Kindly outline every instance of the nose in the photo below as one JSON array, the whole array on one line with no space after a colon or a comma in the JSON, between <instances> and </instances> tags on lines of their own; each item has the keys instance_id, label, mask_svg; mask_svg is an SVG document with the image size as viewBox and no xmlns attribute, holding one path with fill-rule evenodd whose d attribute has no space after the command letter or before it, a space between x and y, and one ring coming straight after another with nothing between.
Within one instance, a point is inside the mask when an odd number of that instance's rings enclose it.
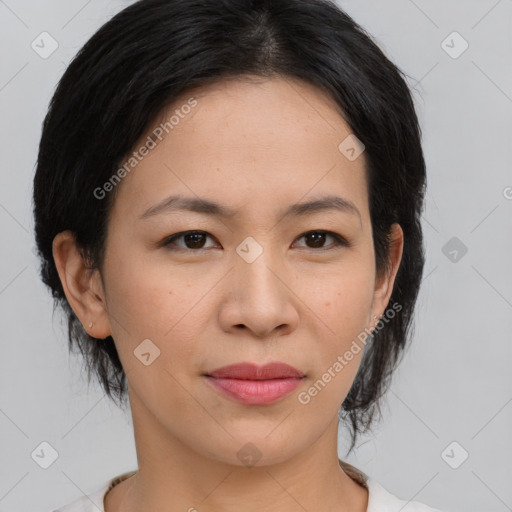
<instances>
[{"instance_id":1,"label":"nose","mask_svg":"<svg viewBox=\"0 0 512 512\"><path fill-rule=\"evenodd\" d=\"M269 250L264 250L257 259L249 263L237 254L234 258L234 266L224 284L225 295L219 314L219 319L224 332L235 332L245 328L254 336L260 338L289 334L295 330L299 322L299 313L298 308L300 300L293 288L294 277L291 268L287 270L285 264L279 264Z\"/></svg>"}]
</instances>

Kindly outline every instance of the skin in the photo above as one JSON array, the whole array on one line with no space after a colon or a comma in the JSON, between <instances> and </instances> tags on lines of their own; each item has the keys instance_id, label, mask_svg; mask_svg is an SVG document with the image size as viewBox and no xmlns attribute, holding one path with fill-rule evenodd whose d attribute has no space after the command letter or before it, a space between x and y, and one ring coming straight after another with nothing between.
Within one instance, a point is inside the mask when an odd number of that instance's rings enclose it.
<instances>
[{"instance_id":1,"label":"skin","mask_svg":"<svg viewBox=\"0 0 512 512\"><path fill-rule=\"evenodd\" d=\"M388 304L403 250L403 233L399 225L393 225L389 274L376 276L365 168L365 154L350 162L337 147L352 132L330 99L313 86L288 78L228 80L189 92L171 106L178 109L192 95L199 104L121 181L109 224L104 272L87 270L68 230L54 238L54 256L68 301L90 335L100 339L112 335L127 377L138 461L138 473L115 487L105 498L105 512L160 511L199 511L294 512L331 510L365 512L369 494L340 468L337 454L338 410L351 387L361 360L362 350L305 406L297 398L324 374L365 328L371 328ZM305 372L307 377L293 393L271 405L241 405L210 387L202 374L219 367L245 361L261 364L281 360ZM210 199L237 211L233 218L224 219L187 211L170 212L140 220L140 214L172 194ZM331 194L353 201L361 215L334 210L284 217L279 213L287 206ZM147 367L133 353L143 339L151 339L161 354ZM249 264L235 250L248 235L255 239L264 252ZM254 467L247 467L236 454L247 443L253 443L262 455ZM331 235L319 242L304 233L320 230L332 231L351 241L351 247L337 246ZM204 238L182 237L166 248L160 244L166 237L188 230L206 231Z\"/></svg>"}]
</instances>

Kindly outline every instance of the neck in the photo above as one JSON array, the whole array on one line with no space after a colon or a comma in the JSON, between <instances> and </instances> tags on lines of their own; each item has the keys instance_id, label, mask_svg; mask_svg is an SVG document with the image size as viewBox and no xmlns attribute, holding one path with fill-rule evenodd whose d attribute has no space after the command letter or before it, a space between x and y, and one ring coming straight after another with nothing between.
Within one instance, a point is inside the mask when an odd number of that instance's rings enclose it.
<instances>
[{"instance_id":1,"label":"neck","mask_svg":"<svg viewBox=\"0 0 512 512\"><path fill-rule=\"evenodd\" d=\"M132 512L149 509L155 512L206 512L239 512L242 507L245 512L290 512L322 510L332 510L338 512L367 512L368 492L358 475L357 470L348 464L339 461L337 454L337 440L338 420L336 416L321 437L306 449L290 456L284 462L249 467L230 464L207 454L197 452L174 436L170 435L155 418L136 409L139 404L131 403L139 469L134 475L115 486L105 497L105 512Z\"/></svg>"}]
</instances>

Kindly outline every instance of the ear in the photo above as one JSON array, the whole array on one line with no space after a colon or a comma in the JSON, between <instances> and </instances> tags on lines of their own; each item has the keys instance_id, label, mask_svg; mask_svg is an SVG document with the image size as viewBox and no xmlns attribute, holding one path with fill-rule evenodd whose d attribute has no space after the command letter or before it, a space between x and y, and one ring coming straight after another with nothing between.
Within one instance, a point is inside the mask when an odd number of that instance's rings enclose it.
<instances>
[{"instance_id":1,"label":"ear","mask_svg":"<svg viewBox=\"0 0 512 512\"><path fill-rule=\"evenodd\" d=\"M390 240L390 244L388 253L389 269L387 273L376 278L374 295L371 314L372 318L370 323L375 324L373 316L381 317L388 304L392 293L395 280L401 260L403 251L404 239L403 230L399 224L395 223L391 226Z\"/></svg>"},{"instance_id":2,"label":"ear","mask_svg":"<svg viewBox=\"0 0 512 512\"><path fill-rule=\"evenodd\" d=\"M95 338L103 339L111 335L111 331L107 313L105 296L99 270L89 268L84 261L76 244L73 231L67 230L56 235L53 241L53 256L65 295L71 307L89 335ZM89 327L91 321L93 325Z\"/></svg>"}]
</instances>

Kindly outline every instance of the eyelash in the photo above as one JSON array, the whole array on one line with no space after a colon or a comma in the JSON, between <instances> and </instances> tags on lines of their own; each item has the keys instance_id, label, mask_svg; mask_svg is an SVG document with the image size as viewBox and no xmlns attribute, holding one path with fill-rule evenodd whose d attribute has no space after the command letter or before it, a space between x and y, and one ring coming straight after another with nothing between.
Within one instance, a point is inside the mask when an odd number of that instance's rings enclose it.
<instances>
[{"instance_id":1,"label":"eyelash","mask_svg":"<svg viewBox=\"0 0 512 512\"><path fill-rule=\"evenodd\" d=\"M162 246L174 251L188 251L197 252L209 249L207 248L203 248L195 249L179 247L171 247L175 240L193 234L203 234L213 238L213 236L204 231L198 230L192 230L178 233L166 238L162 243ZM314 251L319 250L327 251L342 247L350 248L352 244L343 237L333 232L324 230L312 230L304 233L297 239L299 239L307 235L314 234L323 234L332 236L335 240L334 247L328 248L308 248Z\"/></svg>"}]
</instances>

